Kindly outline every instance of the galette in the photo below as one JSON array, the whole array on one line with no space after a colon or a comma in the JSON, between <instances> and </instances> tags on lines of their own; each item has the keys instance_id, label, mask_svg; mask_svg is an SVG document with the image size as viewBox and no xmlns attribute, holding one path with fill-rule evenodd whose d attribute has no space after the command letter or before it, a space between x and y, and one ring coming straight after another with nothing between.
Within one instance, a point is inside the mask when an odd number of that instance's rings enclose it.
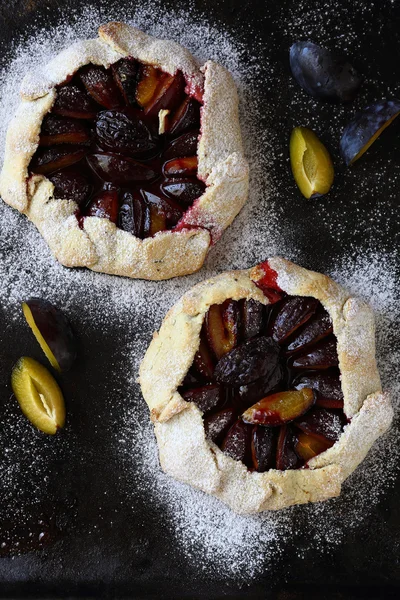
<instances>
[{"instance_id":1,"label":"galette","mask_svg":"<svg viewBox=\"0 0 400 600\"><path fill-rule=\"evenodd\" d=\"M244 205L248 192L248 166L243 153L238 113L238 97L233 78L224 67L210 60L200 67L189 51L174 42L154 38L127 24L112 22L100 27L98 38L80 41L60 53L49 63L28 74L21 85L22 101L8 129L3 169L0 178L0 193L4 201L24 214L34 223L59 261L68 267L87 267L95 271L143 279L160 280L192 273L201 267L210 248L220 237Z\"/></svg>"},{"instance_id":2,"label":"galette","mask_svg":"<svg viewBox=\"0 0 400 600\"><path fill-rule=\"evenodd\" d=\"M252 513L331 498L340 494L342 483L364 458L375 441L391 424L393 412L388 395L382 391L375 358L375 334L373 313L368 306L325 275L309 271L276 256L248 270L228 272L194 286L171 308L149 346L140 368L140 385L155 428L161 466L166 473L222 500L238 513Z\"/></svg>"}]
</instances>

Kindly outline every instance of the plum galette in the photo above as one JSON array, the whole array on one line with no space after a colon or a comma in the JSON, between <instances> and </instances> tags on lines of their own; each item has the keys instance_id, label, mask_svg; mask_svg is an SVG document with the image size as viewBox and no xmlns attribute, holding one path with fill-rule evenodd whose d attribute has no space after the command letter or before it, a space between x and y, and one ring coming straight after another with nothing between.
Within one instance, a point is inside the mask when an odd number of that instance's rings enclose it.
<instances>
[{"instance_id":1,"label":"plum galette","mask_svg":"<svg viewBox=\"0 0 400 600\"><path fill-rule=\"evenodd\" d=\"M229 272L196 285L169 311L149 347L140 368L140 384L155 426L161 465L165 472L221 499L237 512L250 513L327 499L339 495L342 483L364 458L374 442L390 425L393 413L389 398L382 390L375 360L374 319L369 307L326 276L302 268L281 258L272 258L250 270Z\"/></svg>"},{"instance_id":2,"label":"plum galette","mask_svg":"<svg viewBox=\"0 0 400 600\"><path fill-rule=\"evenodd\" d=\"M27 75L22 84L22 101L8 129L4 164L0 180L0 193L5 202L25 214L37 227L58 260L66 266L84 266L96 271L138 278L161 280L194 272L201 267L211 245L217 241L245 203L248 191L248 166L243 154L238 115L238 99L233 79L223 67L211 61L200 67L188 51L174 42L156 39L124 23L109 23L99 28L99 38L81 41L68 48L43 67Z\"/></svg>"}]
</instances>

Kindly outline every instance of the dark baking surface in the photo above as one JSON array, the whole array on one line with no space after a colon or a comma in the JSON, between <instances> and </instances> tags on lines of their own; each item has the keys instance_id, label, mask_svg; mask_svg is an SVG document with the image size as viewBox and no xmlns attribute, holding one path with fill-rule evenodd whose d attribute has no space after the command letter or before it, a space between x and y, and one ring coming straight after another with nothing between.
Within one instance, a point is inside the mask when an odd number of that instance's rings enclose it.
<instances>
[{"instance_id":1,"label":"dark baking surface","mask_svg":"<svg viewBox=\"0 0 400 600\"><path fill-rule=\"evenodd\" d=\"M298 539L288 539L284 552L264 577L241 589L233 583L196 580L193 572L179 560L174 561L174 541L162 526L162 515L156 514L147 506L144 498L133 507L121 487L115 455L108 451L109 438L104 390L110 375L109 354L118 364L120 349L126 341L123 331L115 331L111 337L98 329L79 329L81 308L77 306L71 315L80 340L81 358L79 364L63 382L65 397L75 397L69 415L75 441L56 456L48 474L52 482L47 505L32 509L32 522L44 521L36 527L44 530L49 541L54 538L54 544L44 544L33 561L28 553L14 558L0 558L0 598L86 597L167 598L276 598L284 600L307 598L379 598L400 597L400 572L399 563L400 485L390 490L360 527L350 531L340 546L333 547L330 554L308 553L305 559L297 556ZM251 28L266 41L259 57L280 64L279 84L264 97L268 107L276 116L276 133L283 129L289 131L307 112L305 100L288 110L293 83L288 68L288 48L294 40L286 34L285 25L295 9L298 15L297 3L287 0L221 0L217 3L210 0L194 2L197 8L209 13L210 22L223 24L230 31L245 38L249 48L253 53ZM370 7L366 16L362 2L325 2L324 9L333 29L350 21L355 32L360 22L359 48L353 62L371 80L376 73L394 90L400 80L400 5L383 0ZM343 242L324 244L324 233L317 219L310 219L288 178L286 158L278 168L277 179L282 181L280 192L287 201L303 265L323 271L340 249ZM400 127L395 123L386 134L389 143L375 147L363 159L363 165L350 177L339 178L333 198L356 198L360 180L369 185L370 196L363 194L363 202L373 203L376 192L387 197L387 203L397 202L393 181L381 182L379 191L374 183L374 161L392 160L397 182L400 171ZM65 15L69 3L62 0L19 0L0 2L0 34L5 61L14 36L25 33L35 17L51 31L51 24L59 21L61 9ZM7 331L9 347L0 374L0 397L10 397L9 376L15 357L13 340L19 339L18 353L42 359L39 347L21 323L8 328L7 315L0 312L0 328ZM398 225L394 220L380 222L374 233L352 233L356 215L356 210L347 222L346 236L361 248L384 244L386 248L395 247ZM323 105L320 118L326 142L333 148L336 143L329 110ZM363 90L362 102L381 97L379 91L368 85ZM2 522L0 528L12 527L23 536L24 524ZM287 157L287 136L282 138L282 151ZM306 10L320 2L302 2ZM314 41L324 43L315 32ZM79 6L83 0L77 0L70 5ZM332 202L327 210L335 210ZM273 44L268 43L273 32Z\"/></svg>"}]
</instances>

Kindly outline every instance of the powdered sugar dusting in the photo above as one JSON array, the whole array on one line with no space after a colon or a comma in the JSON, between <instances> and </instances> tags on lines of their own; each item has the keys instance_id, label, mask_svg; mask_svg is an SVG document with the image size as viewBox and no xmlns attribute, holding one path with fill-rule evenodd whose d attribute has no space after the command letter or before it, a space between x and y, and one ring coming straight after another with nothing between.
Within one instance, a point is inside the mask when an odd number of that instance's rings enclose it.
<instances>
[{"instance_id":1,"label":"powdered sugar dusting","mask_svg":"<svg viewBox=\"0 0 400 600\"><path fill-rule=\"evenodd\" d=\"M399 388L394 379L400 358L395 346L400 312L396 291L398 287L398 256L389 253L382 243L379 250L363 253L355 242L350 247L342 242L349 236L349 220L342 218L357 208L357 230L370 232L382 228L388 216L382 216L384 199L379 197L371 214L360 198L335 206L330 197L313 204L304 204L304 227L292 226L290 198L276 174L284 172L288 131L257 97L261 83L264 90L273 90L282 72L275 62L261 64L257 57L260 41L253 35L252 56L245 45L225 30L208 24L208 18L194 11L165 11L161 2L153 0L119 8L108 2L101 2L101 22L120 19L130 22L152 34L175 39L185 45L203 62L208 58L220 61L232 71L239 88L246 153L251 166L251 192L248 204L212 251L204 268L192 276L161 283L124 280L82 270L68 270L56 263L47 246L32 224L7 206L0 204L0 288L1 322L12 328L23 320L19 302L32 295L42 296L70 311L72 307L81 307L82 325L101 326L106 335L123 328L127 343L122 352L125 360L113 389L116 396L124 397L124 404L109 402L109 433L127 504L134 511L134 499L150 504L162 517L165 529L176 539L177 553L198 577L247 581L269 570L283 552L288 541L301 537L309 542L299 542L298 553L305 556L310 550L327 551L342 541L349 530L355 530L364 523L396 476L400 455L399 436L395 428L376 444L363 464L344 485L342 496L328 502L251 517L240 517L213 498L172 480L161 472L152 428L148 420L148 412L135 381L139 364L154 330L159 328L165 312L192 284L227 269L248 267L269 256L279 254L315 269L324 268L317 257L308 255L308 220L318 223L321 238L338 244L338 262L324 267L341 283L371 302L377 314L377 344L379 364L385 389L391 389L397 408ZM50 32L36 28L32 36L15 46L1 77L0 134L2 149L7 124L19 101L18 88L24 74L76 40L96 35L98 9L90 6L59 20L61 24ZM39 502L46 496L45 474L49 464L71 449L68 435L51 445L38 436L21 439L22 430L15 419L3 418L2 446L7 456L17 456L16 450L22 446L35 457L34 467L38 482L30 491L30 499ZM14 459L0 461L0 492L8 498L8 510L23 513L24 507L19 501L29 478ZM294 37L308 37L321 29L321 19L310 19L309 30L302 29L301 4L289 24L288 46ZM287 110L293 114L302 92L294 91ZM6 353L3 332L0 328L0 365ZM315 116L328 110L311 102L311 111ZM345 175L345 183L350 185L350 173ZM370 193L367 186L358 193ZM296 195L295 202L304 202Z\"/></svg>"}]
</instances>

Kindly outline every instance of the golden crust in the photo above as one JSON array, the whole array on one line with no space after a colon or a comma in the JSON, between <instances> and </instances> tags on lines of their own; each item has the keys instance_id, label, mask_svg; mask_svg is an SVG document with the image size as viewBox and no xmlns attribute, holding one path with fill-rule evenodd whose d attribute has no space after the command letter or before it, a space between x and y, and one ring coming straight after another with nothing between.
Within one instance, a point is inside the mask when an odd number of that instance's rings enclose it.
<instances>
[{"instance_id":1,"label":"golden crust","mask_svg":"<svg viewBox=\"0 0 400 600\"><path fill-rule=\"evenodd\" d=\"M21 92L23 100L8 129L4 164L0 178L0 194L5 202L25 214L37 226L56 258L66 266L86 267L96 271L135 278L161 280L192 273L200 269L211 246L229 225L247 200L248 190L248 166L243 154L238 116L238 100L235 86L229 73L222 67L211 62L204 65L205 77L189 51L174 42L156 39L131 26L121 23L109 23L100 27L98 39L80 41L65 50L49 63L26 77L23 82ZM84 223L84 230L80 230L75 213L78 205L72 200L54 200L54 187L44 175L29 178L28 165L38 145L42 120L52 107L56 97L55 86L63 82L85 64L91 63L107 67L128 54L143 62L154 64L173 75L178 69L184 73L187 83L187 92L197 97L204 92L205 105L202 111L202 132L199 145L199 175L206 181L207 189L185 216L185 224L179 232L165 231L143 241L119 229L105 219L86 217Z\"/></svg>"},{"instance_id":2,"label":"golden crust","mask_svg":"<svg viewBox=\"0 0 400 600\"><path fill-rule=\"evenodd\" d=\"M253 298L267 305L269 301L251 279L257 275L257 269L225 273L212 279L202 282L187 292L167 314L159 332L155 334L141 365L139 379L144 397L150 409L159 446L160 460L163 469L173 476L221 499L237 512L246 513L277 509L296 504L323 500L339 495L341 484L363 459L376 439L388 429L394 414L389 399L382 391L376 365L373 317L370 308L326 276L306 270L281 258L272 258L267 262L278 272L278 285L288 294L312 296L320 300L330 314L337 339L345 412L351 420L336 445L309 462L309 469L284 471L271 470L265 473L250 473L243 464L227 456L216 446L206 439L200 410L193 404L185 402L177 391L189 369L199 345L199 336L204 316L211 304L220 303L227 299Z\"/></svg>"}]
</instances>

